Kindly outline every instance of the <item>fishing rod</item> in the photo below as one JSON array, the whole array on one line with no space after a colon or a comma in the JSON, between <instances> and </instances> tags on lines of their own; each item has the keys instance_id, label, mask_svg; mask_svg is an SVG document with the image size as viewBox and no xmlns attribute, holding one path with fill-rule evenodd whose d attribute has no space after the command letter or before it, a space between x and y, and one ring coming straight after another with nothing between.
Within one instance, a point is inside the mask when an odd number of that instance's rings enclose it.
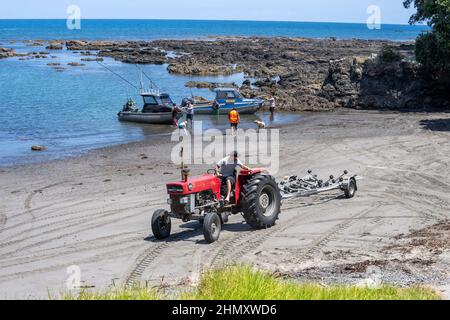
<instances>
[{"instance_id":1,"label":"fishing rod","mask_svg":"<svg viewBox=\"0 0 450 320\"><path fill-rule=\"evenodd\" d=\"M153 88L153 86L157 88L156 89L160 90L160 89L146 73L136 64L135 65L137 69L138 67L138 69L150 82L152 86Z\"/></svg>"},{"instance_id":2,"label":"fishing rod","mask_svg":"<svg viewBox=\"0 0 450 320\"><path fill-rule=\"evenodd\" d=\"M115 75L120 78L131 86L137 90L139 90L139 88L129 81L119 74L115 72L109 68L105 65L101 63L98 60L97 63Z\"/></svg>"},{"instance_id":3,"label":"fishing rod","mask_svg":"<svg viewBox=\"0 0 450 320\"><path fill-rule=\"evenodd\" d=\"M191 98L194 99L193 91L192 90L192 86L188 87L190 88ZM192 80L192 75L190 75L189 77L190 83Z\"/></svg>"}]
</instances>

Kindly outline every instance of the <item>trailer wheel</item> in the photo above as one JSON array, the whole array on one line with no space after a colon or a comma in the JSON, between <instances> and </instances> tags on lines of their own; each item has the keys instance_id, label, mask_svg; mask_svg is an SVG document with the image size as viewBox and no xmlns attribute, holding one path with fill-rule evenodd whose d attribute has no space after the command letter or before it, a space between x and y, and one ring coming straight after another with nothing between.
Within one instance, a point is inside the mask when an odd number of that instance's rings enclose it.
<instances>
[{"instance_id":1,"label":"trailer wheel","mask_svg":"<svg viewBox=\"0 0 450 320\"><path fill-rule=\"evenodd\" d=\"M275 179L269 175L256 175L247 182L243 189L242 198L242 205L244 218L251 227L255 229L262 229L274 226L279 217L281 206L281 194Z\"/></svg>"},{"instance_id":2,"label":"trailer wheel","mask_svg":"<svg viewBox=\"0 0 450 320\"><path fill-rule=\"evenodd\" d=\"M351 178L347 186L344 190L345 197L348 199L353 198L355 194L357 189L356 180L353 178Z\"/></svg>"},{"instance_id":3,"label":"trailer wheel","mask_svg":"<svg viewBox=\"0 0 450 320\"><path fill-rule=\"evenodd\" d=\"M171 219L166 210L161 209L154 212L152 219L152 231L156 239L160 239L158 240L164 239L169 237L171 232Z\"/></svg>"},{"instance_id":4,"label":"trailer wheel","mask_svg":"<svg viewBox=\"0 0 450 320\"><path fill-rule=\"evenodd\" d=\"M217 213L211 212L206 215L206 216L203 223L203 229L204 237L207 243L210 244L218 240L220 235L221 229L221 220Z\"/></svg>"}]
</instances>

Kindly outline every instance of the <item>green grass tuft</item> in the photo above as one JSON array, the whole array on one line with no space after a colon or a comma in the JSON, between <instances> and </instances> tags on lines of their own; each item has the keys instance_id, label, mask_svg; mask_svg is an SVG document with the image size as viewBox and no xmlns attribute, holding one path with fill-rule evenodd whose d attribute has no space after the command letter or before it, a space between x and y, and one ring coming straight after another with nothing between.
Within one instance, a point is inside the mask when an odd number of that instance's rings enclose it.
<instances>
[{"instance_id":1,"label":"green grass tuft","mask_svg":"<svg viewBox=\"0 0 450 320\"><path fill-rule=\"evenodd\" d=\"M256 271L247 266L235 266L222 269L216 269L205 274L197 289L194 293L184 295L183 299L208 300L418 300L441 299L433 290L420 287L407 288L403 289L393 287L385 286L378 289L371 289L366 287L332 286L322 286L314 284L300 284L280 279L261 271Z\"/></svg>"},{"instance_id":2,"label":"green grass tuft","mask_svg":"<svg viewBox=\"0 0 450 320\"><path fill-rule=\"evenodd\" d=\"M233 266L214 270L204 274L198 286L192 292L183 294L177 298L188 300L438 300L442 298L434 291L423 287L400 288L385 286L375 289L366 287L346 286L323 286L315 284L301 284L281 279L262 271L256 271L248 266ZM146 287L137 287L132 289L113 288L104 292L99 293L83 291L78 295L64 295L62 299L75 300L155 300L170 299L158 290Z\"/></svg>"}]
</instances>

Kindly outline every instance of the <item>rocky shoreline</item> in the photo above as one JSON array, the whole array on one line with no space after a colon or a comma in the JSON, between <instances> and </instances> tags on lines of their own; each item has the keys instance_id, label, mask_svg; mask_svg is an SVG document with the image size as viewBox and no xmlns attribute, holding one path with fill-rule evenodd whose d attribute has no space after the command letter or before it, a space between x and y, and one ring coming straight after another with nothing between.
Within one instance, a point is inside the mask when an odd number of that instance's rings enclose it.
<instances>
[{"instance_id":1,"label":"rocky shoreline","mask_svg":"<svg viewBox=\"0 0 450 320\"><path fill-rule=\"evenodd\" d=\"M430 79L421 70L421 66L414 62L414 43L382 41L290 38L272 37L268 38L256 37L225 37L212 40L168 40L146 41L48 41L47 50L60 50L64 45L69 51L80 52L84 56L95 56L91 60L107 57L126 63L167 65L168 72L181 75L208 76L229 75L235 73L245 73L246 80L240 88L245 97L265 97L272 94L276 97L279 109L290 111L324 111L339 108L406 110L410 111L425 110L444 110L450 108L450 100L446 88ZM216 83L190 82L185 86L207 88L214 88L221 85ZM14 55L14 53L5 51L3 55ZM31 40L30 45L38 42Z\"/></svg>"}]
</instances>

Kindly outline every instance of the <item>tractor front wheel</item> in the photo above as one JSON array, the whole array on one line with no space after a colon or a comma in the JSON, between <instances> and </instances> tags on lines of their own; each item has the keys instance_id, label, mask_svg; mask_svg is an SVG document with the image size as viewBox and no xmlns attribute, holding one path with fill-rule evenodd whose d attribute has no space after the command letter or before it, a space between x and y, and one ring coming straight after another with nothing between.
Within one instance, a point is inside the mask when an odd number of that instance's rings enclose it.
<instances>
[{"instance_id":1,"label":"tractor front wheel","mask_svg":"<svg viewBox=\"0 0 450 320\"><path fill-rule=\"evenodd\" d=\"M213 212L209 212L206 216L203 223L203 229L204 237L207 243L210 244L218 240L220 235L222 223L220 218L218 214Z\"/></svg>"},{"instance_id":2,"label":"tractor front wheel","mask_svg":"<svg viewBox=\"0 0 450 320\"><path fill-rule=\"evenodd\" d=\"M273 176L267 175L256 175L248 181L244 187L242 195L241 205L243 209L243 214L246 221L251 227L258 230L259 229L269 228L275 225L276 221L278 219L281 209L281 195L277 184Z\"/></svg>"},{"instance_id":3,"label":"tractor front wheel","mask_svg":"<svg viewBox=\"0 0 450 320\"><path fill-rule=\"evenodd\" d=\"M152 219L152 231L156 239L165 239L169 237L171 232L171 220L169 215L167 211L162 209L154 212Z\"/></svg>"}]
</instances>

